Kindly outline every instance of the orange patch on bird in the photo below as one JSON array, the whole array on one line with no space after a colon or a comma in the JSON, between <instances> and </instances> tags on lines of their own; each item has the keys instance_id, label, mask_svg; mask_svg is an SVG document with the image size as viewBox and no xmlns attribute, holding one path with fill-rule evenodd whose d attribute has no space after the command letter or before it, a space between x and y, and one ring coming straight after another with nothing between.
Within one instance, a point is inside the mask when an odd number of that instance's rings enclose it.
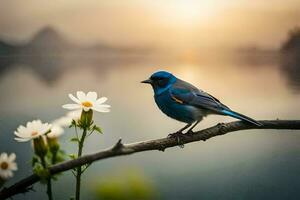
<instances>
[{"instance_id":1,"label":"orange patch on bird","mask_svg":"<svg viewBox=\"0 0 300 200\"><path fill-rule=\"evenodd\" d=\"M171 96L173 100L174 100L178 103L183 104L183 101L178 99L173 96Z\"/></svg>"}]
</instances>

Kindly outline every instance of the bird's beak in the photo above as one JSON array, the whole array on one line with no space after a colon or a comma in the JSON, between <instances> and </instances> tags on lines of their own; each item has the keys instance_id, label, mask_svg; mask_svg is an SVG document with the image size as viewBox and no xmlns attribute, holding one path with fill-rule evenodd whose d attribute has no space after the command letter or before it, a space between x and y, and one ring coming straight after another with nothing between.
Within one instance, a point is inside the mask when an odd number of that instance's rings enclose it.
<instances>
[{"instance_id":1,"label":"bird's beak","mask_svg":"<svg viewBox=\"0 0 300 200\"><path fill-rule=\"evenodd\" d=\"M152 84L152 80L150 79L146 79L148 80L141 81L141 83Z\"/></svg>"}]
</instances>

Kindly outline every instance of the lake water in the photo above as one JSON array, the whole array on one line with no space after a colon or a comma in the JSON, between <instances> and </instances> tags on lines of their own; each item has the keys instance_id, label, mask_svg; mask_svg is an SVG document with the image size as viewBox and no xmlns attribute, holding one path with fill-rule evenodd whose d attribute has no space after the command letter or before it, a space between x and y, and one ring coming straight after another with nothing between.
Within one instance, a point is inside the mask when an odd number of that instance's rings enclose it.
<instances>
[{"instance_id":1,"label":"lake water","mask_svg":"<svg viewBox=\"0 0 300 200\"><path fill-rule=\"evenodd\" d=\"M28 56L22 62L5 65L5 58L1 58L2 62L0 80L0 122L0 152L16 152L19 169L10 183L14 182L31 173L29 160L32 155L31 145L27 143L18 143L13 140L13 132L18 125L37 118L50 122L66 113L60 106L71 101L67 95L79 91L94 91L109 98L108 103L112 106L111 113L95 113L95 120L103 129L104 135L93 135L87 139L84 152L89 153L111 146L120 138L127 143L164 137L185 125L164 116L154 104L152 88L139 82L149 77L156 70L166 70L215 96L232 109L256 119L299 119L300 111L299 75L294 71L284 69L278 62L248 60L243 58L235 59L195 59L195 57L169 57L153 56L119 57L106 59L84 56L77 58L40 57ZM300 135L297 131L269 130L248 130L250 131L237 132L208 140L187 145L182 149L175 147L162 152L148 152L96 162L89 168L83 181L83 199L95 199L93 192L96 184L105 178L130 169L141 171L154 187L161 199L297 199L300 195L300 155ZM63 175L55 184L55 196L59 199L68 199L72 194L74 180L70 172ZM198 125L198 129L209 127L219 122L228 122L235 119L221 116L210 116ZM25 195L18 195L16 199L45 199L44 188L39 185L35 186L36 192L31 192ZM76 146L67 141L74 135L73 130L66 130L66 134L61 138L62 146L68 153L76 152Z\"/></svg>"}]
</instances>

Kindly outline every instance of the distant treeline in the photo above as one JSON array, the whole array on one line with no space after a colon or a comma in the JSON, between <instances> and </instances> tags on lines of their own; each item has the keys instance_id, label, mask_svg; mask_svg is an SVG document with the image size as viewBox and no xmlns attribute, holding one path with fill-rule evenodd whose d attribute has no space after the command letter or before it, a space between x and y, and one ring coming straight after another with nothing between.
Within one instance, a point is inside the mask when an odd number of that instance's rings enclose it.
<instances>
[{"instance_id":1,"label":"distant treeline","mask_svg":"<svg viewBox=\"0 0 300 200\"><path fill-rule=\"evenodd\" d=\"M283 43L281 48L280 50L282 53L297 54L299 55L300 51L300 27L297 27L290 31L289 34L288 39Z\"/></svg>"},{"instance_id":2,"label":"distant treeline","mask_svg":"<svg viewBox=\"0 0 300 200\"><path fill-rule=\"evenodd\" d=\"M300 27L297 27L290 31L287 39L282 45L280 49L281 57L281 69L282 73L286 75L288 78L288 82L290 86L298 91L300 91Z\"/></svg>"}]
</instances>

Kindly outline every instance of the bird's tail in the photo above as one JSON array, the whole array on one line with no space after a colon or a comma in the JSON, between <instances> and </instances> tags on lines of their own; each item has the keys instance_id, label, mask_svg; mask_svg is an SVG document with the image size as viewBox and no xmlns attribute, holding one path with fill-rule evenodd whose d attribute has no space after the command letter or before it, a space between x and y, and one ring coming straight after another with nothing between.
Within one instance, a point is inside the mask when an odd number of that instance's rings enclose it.
<instances>
[{"instance_id":1,"label":"bird's tail","mask_svg":"<svg viewBox=\"0 0 300 200\"><path fill-rule=\"evenodd\" d=\"M255 125L257 126L261 126L263 125L259 122L251 118L244 115L231 110L224 109L222 112L223 113L226 115L233 117L237 119L239 119Z\"/></svg>"}]
</instances>

